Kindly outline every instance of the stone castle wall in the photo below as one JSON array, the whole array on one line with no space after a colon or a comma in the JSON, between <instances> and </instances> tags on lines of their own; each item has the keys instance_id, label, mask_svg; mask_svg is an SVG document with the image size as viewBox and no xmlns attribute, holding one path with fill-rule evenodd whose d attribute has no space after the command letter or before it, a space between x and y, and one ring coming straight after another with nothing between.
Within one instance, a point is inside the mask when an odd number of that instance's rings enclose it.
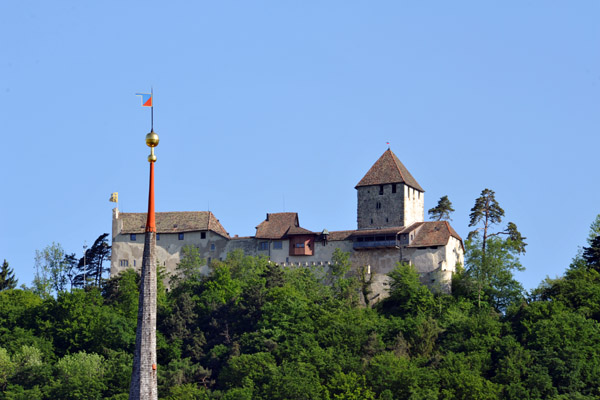
<instances>
[{"instance_id":1,"label":"stone castle wall","mask_svg":"<svg viewBox=\"0 0 600 400\"><path fill-rule=\"evenodd\" d=\"M394 184L385 184L382 191L379 185L357 187L357 221L358 229L372 229L388 227L408 226L415 222L420 222L424 221L424 193L410 187L404 184L395 184L396 188L395 193L393 190Z\"/></svg>"}]
</instances>

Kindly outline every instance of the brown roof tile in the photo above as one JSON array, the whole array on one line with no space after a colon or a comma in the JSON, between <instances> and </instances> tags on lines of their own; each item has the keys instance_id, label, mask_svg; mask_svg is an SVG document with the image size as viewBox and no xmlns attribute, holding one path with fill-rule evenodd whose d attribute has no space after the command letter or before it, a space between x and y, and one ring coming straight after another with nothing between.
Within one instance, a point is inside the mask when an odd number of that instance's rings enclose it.
<instances>
[{"instance_id":1,"label":"brown roof tile","mask_svg":"<svg viewBox=\"0 0 600 400\"><path fill-rule=\"evenodd\" d=\"M447 221L431 221L429 222L423 222L414 239L411 243L409 247L443 246L447 244L450 237L454 237L462 243L462 239L450 225Z\"/></svg>"},{"instance_id":2,"label":"brown roof tile","mask_svg":"<svg viewBox=\"0 0 600 400\"><path fill-rule=\"evenodd\" d=\"M304 228L297 226L292 226L287 230L286 234L287 236L294 235L316 235L316 233L308 230Z\"/></svg>"},{"instance_id":3,"label":"brown roof tile","mask_svg":"<svg viewBox=\"0 0 600 400\"><path fill-rule=\"evenodd\" d=\"M392 151L388 148L383 154L375 163L356 186L356 187L386 184L393 183L404 183L409 186L422 192L425 192L415 179Z\"/></svg>"},{"instance_id":4,"label":"brown roof tile","mask_svg":"<svg viewBox=\"0 0 600 400\"><path fill-rule=\"evenodd\" d=\"M210 230L224 237L229 238L228 234L212 212L206 211L201 211L197 212L156 212L156 225L158 233L175 233ZM123 222L121 233L125 234L134 233L144 233L147 215L147 213L120 213L119 217Z\"/></svg>"},{"instance_id":5,"label":"brown roof tile","mask_svg":"<svg viewBox=\"0 0 600 400\"><path fill-rule=\"evenodd\" d=\"M343 231L331 231L328 236L328 240L331 241L339 241L350 240L353 233L357 231L354 230L347 230Z\"/></svg>"},{"instance_id":6,"label":"brown roof tile","mask_svg":"<svg viewBox=\"0 0 600 400\"><path fill-rule=\"evenodd\" d=\"M291 212L285 212L283 213L268 213L266 220L260 223L256 228L256 233L255 237L261 239L281 239L286 233L290 227L299 227L299 222L297 213Z\"/></svg>"}]
</instances>

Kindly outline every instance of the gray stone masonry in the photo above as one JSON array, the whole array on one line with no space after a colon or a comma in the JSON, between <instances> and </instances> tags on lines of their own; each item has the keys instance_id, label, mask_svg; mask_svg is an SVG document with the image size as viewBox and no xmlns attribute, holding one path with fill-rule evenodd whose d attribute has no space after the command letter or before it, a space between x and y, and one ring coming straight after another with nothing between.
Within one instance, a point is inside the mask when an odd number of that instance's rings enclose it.
<instances>
[{"instance_id":1,"label":"gray stone masonry","mask_svg":"<svg viewBox=\"0 0 600 400\"><path fill-rule=\"evenodd\" d=\"M142 278L140 290L136 339L136 346L129 397L129 400L157 400L157 368L156 345L156 313L157 301L156 297L157 287L156 254L156 233L150 232L145 234L144 252L142 266Z\"/></svg>"},{"instance_id":2,"label":"gray stone masonry","mask_svg":"<svg viewBox=\"0 0 600 400\"><path fill-rule=\"evenodd\" d=\"M390 227L408 226L415 222L420 222L424 221L424 193L410 187L401 183L389 184L357 187L357 223L358 229L372 229ZM393 189L394 185L396 188L395 193Z\"/></svg>"}]
</instances>

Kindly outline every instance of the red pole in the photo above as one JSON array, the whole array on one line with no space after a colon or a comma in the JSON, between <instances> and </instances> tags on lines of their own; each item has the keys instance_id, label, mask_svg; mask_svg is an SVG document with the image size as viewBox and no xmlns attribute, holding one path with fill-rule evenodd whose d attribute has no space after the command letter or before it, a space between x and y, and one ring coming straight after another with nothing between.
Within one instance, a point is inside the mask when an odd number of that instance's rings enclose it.
<instances>
[{"instance_id":1,"label":"red pole","mask_svg":"<svg viewBox=\"0 0 600 400\"><path fill-rule=\"evenodd\" d=\"M154 193L154 162L150 162L150 173L149 192L148 207L147 222L145 232L156 232L155 214Z\"/></svg>"}]
</instances>

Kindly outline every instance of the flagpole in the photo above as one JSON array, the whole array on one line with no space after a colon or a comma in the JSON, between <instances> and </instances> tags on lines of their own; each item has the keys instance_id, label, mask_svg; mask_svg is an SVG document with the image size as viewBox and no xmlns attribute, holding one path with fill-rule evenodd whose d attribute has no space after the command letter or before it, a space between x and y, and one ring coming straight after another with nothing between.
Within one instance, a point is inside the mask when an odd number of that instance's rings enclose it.
<instances>
[{"instance_id":1,"label":"flagpole","mask_svg":"<svg viewBox=\"0 0 600 400\"><path fill-rule=\"evenodd\" d=\"M152 101L151 110L151 133L153 130L153 100L153 87L151 87L151 97Z\"/></svg>"}]
</instances>

